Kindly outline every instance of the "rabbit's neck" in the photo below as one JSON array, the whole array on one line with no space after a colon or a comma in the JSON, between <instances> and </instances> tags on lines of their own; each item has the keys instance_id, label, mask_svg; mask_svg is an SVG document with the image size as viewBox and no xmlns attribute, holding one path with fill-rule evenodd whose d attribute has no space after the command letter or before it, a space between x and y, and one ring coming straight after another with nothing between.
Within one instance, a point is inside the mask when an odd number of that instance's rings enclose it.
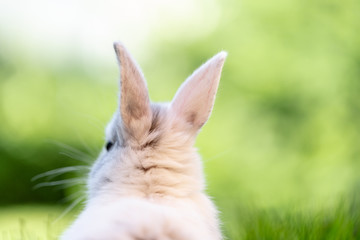
<instances>
[{"instance_id":1,"label":"rabbit's neck","mask_svg":"<svg viewBox=\"0 0 360 240\"><path fill-rule=\"evenodd\" d=\"M189 151L185 154L174 153L174 154L169 153L165 154L159 153L151 157L143 158L141 161L135 162L125 170L121 170L121 171L117 178L113 178L113 182L104 186L102 193L106 192L111 195L115 195L119 197L137 197L146 198L169 197L187 197L194 194L203 192L204 188L204 179L201 161L199 156L194 149L194 151Z\"/></svg>"}]
</instances>

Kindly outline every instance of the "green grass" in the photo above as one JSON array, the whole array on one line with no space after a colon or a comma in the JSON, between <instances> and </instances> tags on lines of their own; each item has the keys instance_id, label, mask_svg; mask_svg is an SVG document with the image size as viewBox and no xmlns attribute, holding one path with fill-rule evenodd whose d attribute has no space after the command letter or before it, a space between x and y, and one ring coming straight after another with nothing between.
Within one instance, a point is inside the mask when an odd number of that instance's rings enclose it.
<instances>
[{"instance_id":1,"label":"green grass","mask_svg":"<svg viewBox=\"0 0 360 240\"><path fill-rule=\"evenodd\" d=\"M238 209L236 217L229 222L225 222L226 233L229 239L236 239L253 240L257 239L296 240L351 240L360 239L360 217L359 204L356 205L343 203L338 205L335 209L308 211L295 211L280 209L265 210L257 209Z\"/></svg>"},{"instance_id":2,"label":"green grass","mask_svg":"<svg viewBox=\"0 0 360 240\"><path fill-rule=\"evenodd\" d=\"M22 205L18 206L0 207L0 240L53 240L58 239L59 234L64 230L71 220L71 216L66 216L57 220L64 209L56 206L32 205Z\"/></svg>"},{"instance_id":3,"label":"green grass","mask_svg":"<svg viewBox=\"0 0 360 240\"><path fill-rule=\"evenodd\" d=\"M360 202L358 198L351 201L343 201L333 208L328 209L298 210L282 208L274 209L263 209L251 207L242 207L226 208L222 207L223 211L224 232L228 239L257 240L265 240L269 239L284 240L353 240L360 239ZM16 206L0 209L0 239L7 240L30 240L34 239L39 240L48 240L57 239L57 237L72 220L74 214L70 214L54 223L55 219L60 215L63 209L52 206L42 206Z\"/></svg>"}]
</instances>

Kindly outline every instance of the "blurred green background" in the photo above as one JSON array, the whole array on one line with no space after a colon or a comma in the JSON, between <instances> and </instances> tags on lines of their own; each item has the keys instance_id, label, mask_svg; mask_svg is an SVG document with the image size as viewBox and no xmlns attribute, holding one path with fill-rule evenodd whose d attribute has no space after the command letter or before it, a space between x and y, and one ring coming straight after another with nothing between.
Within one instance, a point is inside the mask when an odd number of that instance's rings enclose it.
<instances>
[{"instance_id":1,"label":"blurred green background","mask_svg":"<svg viewBox=\"0 0 360 240\"><path fill-rule=\"evenodd\" d=\"M297 211L332 211L342 201L346 201L360 192L360 2L355 0L289 0L249 0L145 1L71 1L51 2L43 0L30 2L5 0L0 5L0 229L3 239L26 238L26 233L8 233L22 228L26 222L33 224L39 220L38 228L49 229L49 215L56 218L71 201L79 188L58 186L33 189L36 184L49 180L61 181L68 178L85 176L85 172L64 174L52 179L30 180L39 173L62 167L84 165L80 160L94 159L103 145L103 129L117 105L118 70L111 42L122 40L138 61L147 79L152 101L169 101L184 79L202 63L220 50L226 50L229 54L225 64L214 110L211 118L198 137L197 146L203 157L209 192L221 210L226 234L234 239L244 235L238 224L248 210L288 209L290 213ZM63 226L74 217L74 211L61 218Z\"/></svg>"}]
</instances>

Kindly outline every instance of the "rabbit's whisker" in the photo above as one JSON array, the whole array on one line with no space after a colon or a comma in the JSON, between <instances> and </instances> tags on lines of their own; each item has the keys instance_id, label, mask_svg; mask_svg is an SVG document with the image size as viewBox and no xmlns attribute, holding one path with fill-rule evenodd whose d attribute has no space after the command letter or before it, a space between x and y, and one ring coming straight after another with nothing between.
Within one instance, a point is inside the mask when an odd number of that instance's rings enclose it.
<instances>
[{"instance_id":1,"label":"rabbit's whisker","mask_svg":"<svg viewBox=\"0 0 360 240\"><path fill-rule=\"evenodd\" d=\"M47 180L50 180L60 175L70 172L82 171L86 171L90 169L88 166L84 166L80 165L81 166L73 166L60 168L48 171L45 172L37 175L32 178L31 181L35 181L42 178L47 177L48 177Z\"/></svg>"},{"instance_id":2,"label":"rabbit's whisker","mask_svg":"<svg viewBox=\"0 0 360 240\"><path fill-rule=\"evenodd\" d=\"M45 182L37 184L34 187L34 189L37 189L42 187L53 186L64 185L68 186L72 186L83 183L83 184L86 183L85 179L83 178L71 178L73 179L68 179L55 181Z\"/></svg>"},{"instance_id":3,"label":"rabbit's whisker","mask_svg":"<svg viewBox=\"0 0 360 240\"><path fill-rule=\"evenodd\" d=\"M89 158L93 158L95 156L93 156L88 153L86 153L80 150L68 145L64 143L58 142L54 142L56 145L62 148L67 150L72 153L77 154L77 155Z\"/></svg>"},{"instance_id":4,"label":"rabbit's whisker","mask_svg":"<svg viewBox=\"0 0 360 240\"><path fill-rule=\"evenodd\" d=\"M224 151L223 151L219 153L214 156L211 156L213 157L207 159L203 159L204 162L208 162L219 159L229 153L234 149L232 148L229 149Z\"/></svg>"},{"instance_id":5,"label":"rabbit's whisker","mask_svg":"<svg viewBox=\"0 0 360 240\"><path fill-rule=\"evenodd\" d=\"M64 202L68 202L76 199L80 197L86 196L84 192L85 191L83 191L79 190L81 191L76 191L73 193L72 193L65 197L63 199Z\"/></svg>"},{"instance_id":6,"label":"rabbit's whisker","mask_svg":"<svg viewBox=\"0 0 360 240\"><path fill-rule=\"evenodd\" d=\"M71 184L67 184L56 186L56 187L54 186L53 190L55 191L68 188L70 187L77 186L77 185L82 187L87 184L85 177L83 182L82 182Z\"/></svg>"},{"instance_id":7,"label":"rabbit's whisker","mask_svg":"<svg viewBox=\"0 0 360 240\"><path fill-rule=\"evenodd\" d=\"M94 147L92 145L92 147L87 143L85 142L87 141L84 141L83 137L81 137L78 133L78 138L81 143L87 151L90 154L94 156L96 156L98 152L98 150Z\"/></svg>"},{"instance_id":8,"label":"rabbit's whisker","mask_svg":"<svg viewBox=\"0 0 360 240\"><path fill-rule=\"evenodd\" d=\"M55 223L65 216L68 213L73 209L85 199L85 196L81 196L79 197L75 200L74 200L72 204L71 204L62 212L60 216L55 219L54 223Z\"/></svg>"},{"instance_id":9,"label":"rabbit's whisker","mask_svg":"<svg viewBox=\"0 0 360 240\"><path fill-rule=\"evenodd\" d=\"M59 154L66 156L72 159L80 161L86 164L90 164L91 163L93 158L89 156L86 156L80 155L76 153L71 152L67 152L61 151L63 152L59 152Z\"/></svg>"}]
</instances>

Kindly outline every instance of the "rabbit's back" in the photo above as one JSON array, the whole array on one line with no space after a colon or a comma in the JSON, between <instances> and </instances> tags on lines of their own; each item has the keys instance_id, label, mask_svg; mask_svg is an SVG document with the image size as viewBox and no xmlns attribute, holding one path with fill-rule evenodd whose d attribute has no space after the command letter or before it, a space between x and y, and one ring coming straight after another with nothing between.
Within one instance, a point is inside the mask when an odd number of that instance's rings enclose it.
<instances>
[{"instance_id":1,"label":"rabbit's back","mask_svg":"<svg viewBox=\"0 0 360 240\"><path fill-rule=\"evenodd\" d=\"M104 200L89 203L85 211L79 217L70 229L63 235L62 239L96 240L101 239L118 240L175 240L220 239L216 230L217 223L211 222L214 217L201 214L210 214L215 210L212 206L211 202L205 196L194 196L194 199L183 199L179 201L176 199L159 199L155 200L132 198L126 198L110 203ZM202 208L202 211L198 211Z\"/></svg>"}]
</instances>

